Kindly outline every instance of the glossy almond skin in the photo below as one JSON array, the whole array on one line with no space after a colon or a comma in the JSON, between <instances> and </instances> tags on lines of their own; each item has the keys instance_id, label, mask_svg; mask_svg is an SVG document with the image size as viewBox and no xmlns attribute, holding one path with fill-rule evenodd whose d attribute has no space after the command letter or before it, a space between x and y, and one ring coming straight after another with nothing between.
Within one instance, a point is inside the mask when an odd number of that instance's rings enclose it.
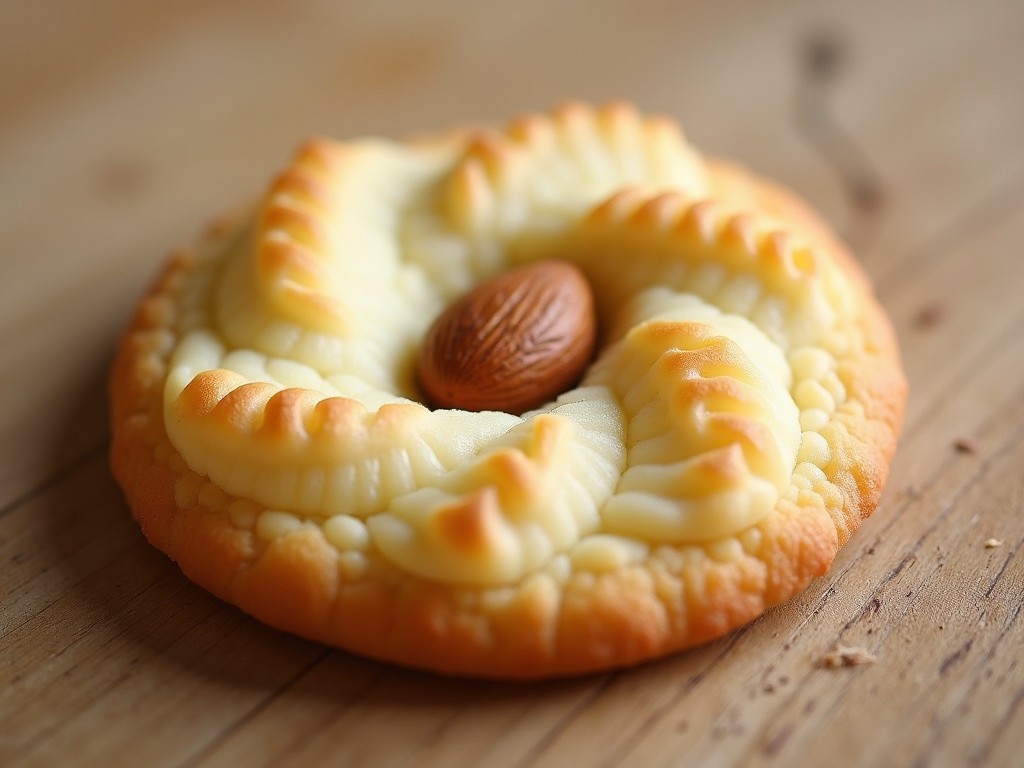
<instances>
[{"instance_id":1,"label":"glossy almond skin","mask_svg":"<svg viewBox=\"0 0 1024 768\"><path fill-rule=\"evenodd\" d=\"M593 294L587 279L577 267L566 262L544 261L522 267L491 279L455 301L437 318L424 339L416 367L419 385L433 407L478 411L493 410L519 414L546 403L574 386L591 360L596 342L597 326Z\"/></svg>"}]
</instances>

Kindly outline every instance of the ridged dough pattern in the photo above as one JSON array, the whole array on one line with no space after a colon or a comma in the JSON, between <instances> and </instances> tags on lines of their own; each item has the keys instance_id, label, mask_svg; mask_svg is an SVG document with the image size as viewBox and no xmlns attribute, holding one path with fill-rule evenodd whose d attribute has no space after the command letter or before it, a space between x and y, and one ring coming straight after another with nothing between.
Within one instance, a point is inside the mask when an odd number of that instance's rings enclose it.
<instances>
[{"instance_id":1,"label":"ridged dough pattern","mask_svg":"<svg viewBox=\"0 0 1024 768\"><path fill-rule=\"evenodd\" d=\"M174 258L126 333L112 378L115 471L148 538L177 559L188 576L271 624L372 656L448 672L533 678L629 664L721 634L790 596L827 568L838 548L877 503L900 424L905 388L891 331L855 265L820 223L788 194L735 169L705 161L668 119L643 117L622 103L596 109L572 103L549 116L522 117L503 131L466 131L411 143L310 141L272 186L254 213L221 222L198 247ZM503 269L548 257L575 261L594 287L601 332L598 355L578 387L531 413L430 410L420 403L412 374L417 347L432 320L459 294Z\"/></svg>"}]
</instances>

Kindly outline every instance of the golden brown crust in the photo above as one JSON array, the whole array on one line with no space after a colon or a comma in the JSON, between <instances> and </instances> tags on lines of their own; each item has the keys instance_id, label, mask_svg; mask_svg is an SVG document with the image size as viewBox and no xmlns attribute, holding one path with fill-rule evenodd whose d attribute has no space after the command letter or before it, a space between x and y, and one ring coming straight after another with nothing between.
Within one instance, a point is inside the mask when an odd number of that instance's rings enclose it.
<instances>
[{"instance_id":1,"label":"golden brown crust","mask_svg":"<svg viewBox=\"0 0 1024 768\"><path fill-rule=\"evenodd\" d=\"M828 569L838 549L877 505L901 425L906 390L893 331L856 263L815 216L791 194L733 167L715 164L709 170L711 193L783 221L790 230L802 233L841 267L855 292L854 332L863 342L840 355L836 372L848 396L821 431L832 451L826 467L780 500L772 512L739 534L697 544L652 544L635 558L609 570L550 567L531 573L509 586L459 586L413 576L355 549L342 551L328 541L324 527L292 519L272 537L259 534L260 513L189 468L169 440L165 426L164 393L182 288L204 252L217 251L231 235L233 227L218 226L194 251L175 255L122 337L110 381L113 430L112 469L147 539L174 559L189 578L269 625L367 656L446 673L501 678L531 678L582 673L637 663L717 637L795 595ZM472 555L493 534L494 501L486 490L449 507L437 518L445 539ZM272 205L262 211L262 228L285 228L308 245L326 236L294 210ZM271 419L285 433L301 427L301 405L279 395ZM294 285L314 279L298 272L304 262L291 250L284 261L265 249L260 268L293 270ZM535 480L521 453L507 452L491 460L515 465L501 473L525 477L518 487L528 493ZM671 217L677 202L667 196L648 202L642 215L657 223ZM315 143L303 150L314 171L338 161L329 147ZM536 143L549 141L542 125L524 121L510 132ZM504 146L481 139L471 149L485 166ZM335 421L351 423L354 416L336 399L323 409ZM338 308L326 299L317 304L325 323L339 322ZM308 178L287 177L278 183L300 191L311 186ZM727 236L739 241L752 237L741 220ZM200 411L227 407L222 398L209 398ZM613 109L603 118L617 126L620 114ZM560 119L570 122L578 117L571 108Z\"/></svg>"},{"instance_id":2,"label":"golden brown crust","mask_svg":"<svg viewBox=\"0 0 1024 768\"><path fill-rule=\"evenodd\" d=\"M853 532L876 508L888 475L889 464L902 428L907 385L900 362L895 332L889 319L873 294L869 281L859 264L823 221L798 197L781 186L762 179L735 165L719 162L712 165L712 179L716 192L742 200L790 223L796 229L807 233L824 247L858 290L863 309L860 318L860 329L867 343L861 357L843 360L838 371L852 402L863 404L863 412L837 414L838 425L834 427L834 445L840 446L829 474L854 484L844 496L849 500L859 500L859 504L845 503L841 517L834 518L842 546Z\"/></svg>"}]
</instances>

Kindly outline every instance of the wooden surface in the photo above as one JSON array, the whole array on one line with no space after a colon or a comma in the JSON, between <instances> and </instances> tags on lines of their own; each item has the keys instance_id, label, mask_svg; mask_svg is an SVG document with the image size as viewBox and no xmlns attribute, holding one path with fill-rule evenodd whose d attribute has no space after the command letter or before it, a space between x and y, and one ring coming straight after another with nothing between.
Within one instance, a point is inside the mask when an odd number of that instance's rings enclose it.
<instances>
[{"instance_id":1,"label":"wooden surface","mask_svg":"<svg viewBox=\"0 0 1024 768\"><path fill-rule=\"evenodd\" d=\"M0 11L0 378L0 764L173 766L256 765L824 765L1019 765L1024 744L1024 333L1024 45L1024 4L1014 2L712 3L626 0L622 2L248 3L238 1L4 0ZM253 195L305 135L401 134L552 106L569 97L629 100L680 117L696 144L777 177L811 199L856 247L898 327L912 388L906 431L882 507L803 596L716 643L629 671L532 686L438 679L362 660L266 629L191 585L165 557L145 544L109 475L104 380L116 334L167 250L193 237L210 215ZM878 658L873 665L826 670L817 663L836 644L863 647Z\"/></svg>"}]
</instances>

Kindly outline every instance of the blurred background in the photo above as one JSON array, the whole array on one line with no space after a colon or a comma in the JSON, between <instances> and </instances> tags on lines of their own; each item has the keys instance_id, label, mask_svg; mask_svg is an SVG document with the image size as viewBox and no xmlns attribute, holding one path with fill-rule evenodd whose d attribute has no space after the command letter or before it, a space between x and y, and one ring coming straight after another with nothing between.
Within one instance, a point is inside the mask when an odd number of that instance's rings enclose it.
<instances>
[{"instance_id":1,"label":"blurred background","mask_svg":"<svg viewBox=\"0 0 1024 768\"><path fill-rule=\"evenodd\" d=\"M643 110L672 114L700 149L737 160L798 190L852 242L868 270L883 284L895 273L912 274L931 242L1008 198L1024 172L1024 97L1022 93L1024 4L1013 0L866 2L603 0L381 2L194 0L1 0L0 5L0 255L7 278L0 283L0 328L7 371L30 369L60 358L64 368L92 378L83 387L101 392L106 360L136 298L171 248L190 241L212 216L255 198L305 137L319 134L341 138L369 134L399 137L469 122L501 122L519 113L548 109L568 99L633 101ZM78 438L38 410L66 392L59 378L12 376L4 383L14 406L0 415L4 434L42 431L68 460L104 430L103 397L97 394ZM32 480L37 462L29 448L4 447L0 472Z\"/></svg>"},{"instance_id":2,"label":"blurred background","mask_svg":"<svg viewBox=\"0 0 1024 768\"><path fill-rule=\"evenodd\" d=\"M1024 260L1024 3L1019 0L704 0L439 0L428 2L294 0L0 0L0 629L0 764L253 765L279 759L304 733L319 764L385 764L495 765L546 757L549 764L828 764L839 754L863 765L1017 765L1024 731L1020 535L1024 438ZM190 242L214 215L253 200L306 136L407 135L549 109L568 99L624 99L678 119L696 146L769 175L805 196L851 242L897 327L912 391L903 439L882 507L841 552L834 570L794 602L721 642L627 673L524 689L444 682L365 662L262 628L185 581L173 564L144 542L107 470L106 374L119 333L171 248ZM837 643L863 645L880 658L873 668L824 672L813 662Z\"/></svg>"},{"instance_id":3,"label":"blurred background","mask_svg":"<svg viewBox=\"0 0 1024 768\"><path fill-rule=\"evenodd\" d=\"M1006 162L1003 139L1023 126L1018 38L1024 26L1020 3L925 0L849 2L610 0L379 2L192 0L164 3L123 0L4 0L0 6L0 233L23 244L22 234L76 240L75 256L99 266L127 255L123 249L186 240L205 216L254 194L305 136L403 135L469 121L501 121L522 111L547 109L567 99L629 99L645 109L674 115L701 149L736 158L798 188L843 228L850 183L880 187L864 194L901 205L907 176L928 183L914 190L935 197L963 186L963 177ZM60 228L40 227L41 216L60 209ZM815 107L806 103L814 84L828 86ZM47 241L44 253L64 252L66 244Z\"/></svg>"}]
</instances>

